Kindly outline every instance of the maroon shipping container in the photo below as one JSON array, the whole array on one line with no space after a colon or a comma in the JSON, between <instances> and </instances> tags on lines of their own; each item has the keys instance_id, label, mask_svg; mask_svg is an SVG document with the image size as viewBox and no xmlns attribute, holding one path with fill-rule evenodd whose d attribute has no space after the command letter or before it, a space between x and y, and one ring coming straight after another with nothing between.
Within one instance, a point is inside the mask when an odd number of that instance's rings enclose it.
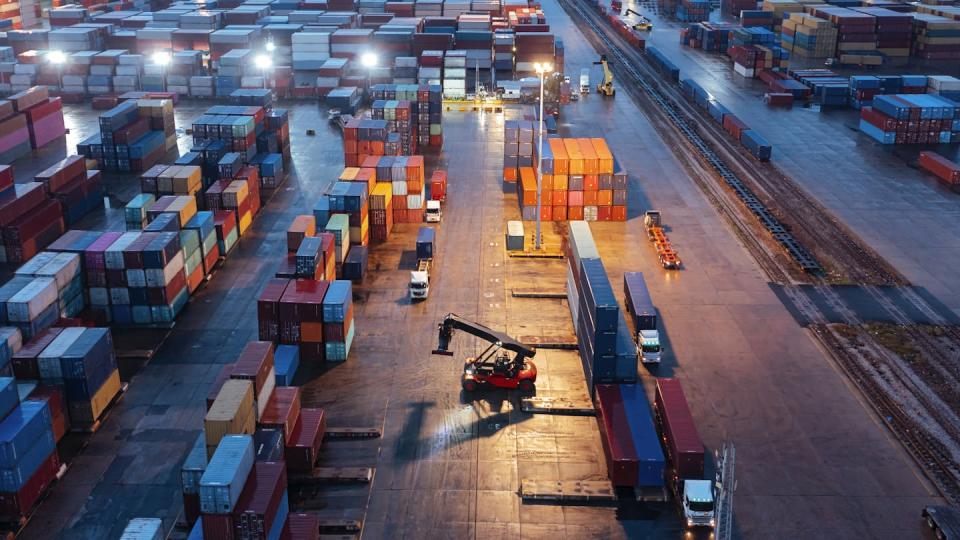
<instances>
[{"instance_id":1,"label":"maroon shipping container","mask_svg":"<svg viewBox=\"0 0 960 540\"><path fill-rule=\"evenodd\" d=\"M607 464L608 474L614 486L636 486L640 466L633 443L626 411L617 385L597 385L595 390L597 410L597 420L601 435L601 440Z\"/></svg>"},{"instance_id":2,"label":"maroon shipping container","mask_svg":"<svg viewBox=\"0 0 960 540\"><path fill-rule=\"evenodd\" d=\"M0 192L1 192L13 186L14 182L14 176L13 167L9 165L0 165Z\"/></svg>"},{"instance_id":3,"label":"maroon shipping container","mask_svg":"<svg viewBox=\"0 0 960 540\"><path fill-rule=\"evenodd\" d=\"M259 426L267 428L274 428L283 430L285 443L289 445L292 441L292 434L300 414L301 405L300 392L300 387L277 386L274 391L260 419Z\"/></svg>"},{"instance_id":4,"label":"maroon shipping container","mask_svg":"<svg viewBox=\"0 0 960 540\"><path fill-rule=\"evenodd\" d=\"M225 382L229 379L232 371L233 365L232 363L222 366L208 393L206 402L208 412Z\"/></svg>"},{"instance_id":5,"label":"maroon shipping container","mask_svg":"<svg viewBox=\"0 0 960 540\"><path fill-rule=\"evenodd\" d=\"M956 188L960 185L960 164L955 163L940 155L935 152L927 151L922 151L919 156L918 164L920 168L933 174L941 181Z\"/></svg>"},{"instance_id":6,"label":"maroon shipping container","mask_svg":"<svg viewBox=\"0 0 960 540\"><path fill-rule=\"evenodd\" d=\"M11 360L14 374L17 379L32 380L40 380L37 358L42 351L60 334L63 328L48 328L26 343L18 352L14 353Z\"/></svg>"},{"instance_id":7,"label":"maroon shipping container","mask_svg":"<svg viewBox=\"0 0 960 540\"><path fill-rule=\"evenodd\" d=\"M6 243L11 244L23 243L45 231L54 223L62 221L62 210L59 201L49 200L27 213L3 229L3 238Z\"/></svg>"},{"instance_id":8,"label":"maroon shipping container","mask_svg":"<svg viewBox=\"0 0 960 540\"><path fill-rule=\"evenodd\" d=\"M238 500L234 511L235 537L239 540L266 540L276 518L282 499L286 495L287 485L287 464L283 462L256 462L251 473L246 482Z\"/></svg>"},{"instance_id":9,"label":"maroon shipping container","mask_svg":"<svg viewBox=\"0 0 960 540\"><path fill-rule=\"evenodd\" d=\"M274 346L272 341L251 341L246 344L234 365L230 378L254 381L254 397L259 396L274 368Z\"/></svg>"},{"instance_id":10,"label":"maroon shipping container","mask_svg":"<svg viewBox=\"0 0 960 540\"><path fill-rule=\"evenodd\" d=\"M319 540L319 519L316 514L290 513L281 536L282 540Z\"/></svg>"},{"instance_id":11,"label":"maroon shipping container","mask_svg":"<svg viewBox=\"0 0 960 540\"><path fill-rule=\"evenodd\" d=\"M288 280L296 279L297 275L296 270L296 254L287 254L282 258L275 274L275 278Z\"/></svg>"},{"instance_id":12,"label":"maroon shipping container","mask_svg":"<svg viewBox=\"0 0 960 540\"><path fill-rule=\"evenodd\" d=\"M667 457L676 475L682 479L704 479L704 447L699 436L680 382L672 378L657 378L654 410L657 423L667 451Z\"/></svg>"},{"instance_id":13,"label":"maroon shipping container","mask_svg":"<svg viewBox=\"0 0 960 540\"><path fill-rule=\"evenodd\" d=\"M312 470L317 459L320 446L325 433L326 423L326 417L323 409L311 408L302 408L299 419L293 431L292 442L285 449L285 458L291 470L306 472Z\"/></svg>"},{"instance_id":14,"label":"maroon shipping container","mask_svg":"<svg viewBox=\"0 0 960 540\"><path fill-rule=\"evenodd\" d=\"M35 180L45 184L49 192L54 193L58 193L69 185L75 180L84 176L86 172L85 159L81 156L70 156L39 173L35 175Z\"/></svg>"},{"instance_id":15,"label":"maroon shipping container","mask_svg":"<svg viewBox=\"0 0 960 540\"><path fill-rule=\"evenodd\" d=\"M257 308L259 339L266 341L276 341L279 337L279 303L287 286L290 282L290 279L274 278L267 282L258 299Z\"/></svg>"},{"instance_id":16,"label":"maroon shipping container","mask_svg":"<svg viewBox=\"0 0 960 540\"><path fill-rule=\"evenodd\" d=\"M724 130L731 134L735 139L739 141L743 131L750 129L738 118L732 114L725 114L723 120L723 126Z\"/></svg>"},{"instance_id":17,"label":"maroon shipping container","mask_svg":"<svg viewBox=\"0 0 960 540\"><path fill-rule=\"evenodd\" d=\"M60 462L55 449L17 493L0 492L0 517L13 521L17 521L28 513L32 507L55 479L60 467Z\"/></svg>"},{"instance_id":18,"label":"maroon shipping container","mask_svg":"<svg viewBox=\"0 0 960 540\"><path fill-rule=\"evenodd\" d=\"M199 493L188 494L184 493L183 495L184 513L185 518L188 524L193 525L201 515L200 504Z\"/></svg>"},{"instance_id":19,"label":"maroon shipping container","mask_svg":"<svg viewBox=\"0 0 960 540\"><path fill-rule=\"evenodd\" d=\"M46 193L43 184L38 182L32 182L15 185L13 192L9 191L0 196L0 227L4 227L9 225L32 210L43 204L46 199Z\"/></svg>"},{"instance_id":20,"label":"maroon shipping container","mask_svg":"<svg viewBox=\"0 0 960 540\"><path fill-rule=\"evenodd\" d=\"M325 281L298 279L290 283L286 289L280 301L279 312L281 323L288 321L322 322L322 300L330 283Z\"/></svg>"},{"instance_id":21,"label":"maroon shipping container","mask_svg":"<svg viewBox=\"0 0 960 540\"><path fill-rule=\"evenodd\" d=\"M235 522L233 514L212 514L204 513L202 516L203 539L232 540L236 540L235 531ZM250 477L248 475L248 482Z\"/></svg>"},{"instance_id":22,"label":"maroon shipping container","mask_svg":"<svg viewBox=\"0 0 960 540\"><path fill-rule=\"evenodd\" d=\"M346 337L353 320L353 303L351 302L348 307L344 322L323 322L323 335L325 342L346 342Z\"/></svg>"}]
</instances>

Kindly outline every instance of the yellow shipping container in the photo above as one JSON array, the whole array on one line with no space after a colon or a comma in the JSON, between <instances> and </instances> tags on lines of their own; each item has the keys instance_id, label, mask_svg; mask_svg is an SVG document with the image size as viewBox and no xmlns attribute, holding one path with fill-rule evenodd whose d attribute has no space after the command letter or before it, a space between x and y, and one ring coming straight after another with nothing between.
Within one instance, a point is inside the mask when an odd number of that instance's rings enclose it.
<instances>
[{"instance_id":1,"label":"yellow shipping container","mask_svg":"<svg viewBox=\"0 0 960 540\"><path fill-rule=\"evenodd\" d=\"M172 182L173 184L172 189L173 193L183 195L194 195L200 190L202 181L201 176L201 170L199 166L183 166L174 176Z\"/></svg>"},{"instance_id":2,"label":"yellow shipping container","mask_svg":"<svg viewBox=\"0 0 960 540\"><path fill-rule=\"evenodd\" d=\"M375 185L371 193L371 196L380 196L384 198L385 204L389 204L392 199L392 183L386 182L380 182Z\"/></svg>"},{"instance_id":3,"label":"yellow shipping container","mask_svg":"<svg viewBox=\"0 0 960 540\"><path fill-rule=\"evenodd\" d=\"M68 407L70 418L74 424L85 425L92 425L100 418L107 407L120 391L121 384L118 370L115 369L103 384L97 391L89 402L70 401Z\"/></svg>"},{"instance_id":4,"label":"yellow shipping container","mask_svg":"<svg viewBox=\"0 0 960 540\"><path fill-rule=\"evenodd\" d=\"M248 210L239 220L239 235L242 236L247 232L252 223L252 215Z\"/></svg>"},{"instance_id":5,"label":"yellow shipping container","mask_svg":"<svg viewBox=\"0 0 960 540\"><path fill-rule=\"evenodd\" d=\"M578 145L576 139L560 139L564 145L568 159L569 165L569 174L574 175L584 175L583 158Z\"/></svg>"},{"instance_id":6,"label":"yellow shipping container","mask_svg":"<svg viewBox=\"0 0 960 540\"><path fill-rule=\"evenodd\" d=\"M351 181L355 180L358 172L359 172L359 168L355 167L346 167L341 174L338 181Z\"/></svg>"},{"instance_id":7,"label":"yellow shipping container","mask_svg":"<svg viewBox=\"0 0 960 540\"><path fill-rule=\"evenodd\" d=\"M253 382L248 380L228 379L223 385L214 402L206 415L204 423L205 440L207 447L216 447L224 436L230 434L252 434L255 422L254 415Z\"/></svg>"},{"instance_id":8,"label":"yellow shipping container","mask_svg":"<svg viewBox=\"0 0 960 540\"><path fill-rule=\"evenodd\" d=\"M350 242L356 244L360 244L363 238L366 234L369 228L369 216L364 216L364 217L360 227L352 226L349 229L350 238Z\"/></svg>"},{"instance_id":9,"label":"yellow shipping container","mask_svg":"<svg viewBox=\"0 0 960 540\"><path fill-rule=\"evenodd\" d=\"M552 151L554 159L554 174L569 174L569 159L562 139L552 138L547 141Z\"/></svg>"},{"instance_id":10,"label":"yellow shipping container","mask_svg":"<svg viewBox=\"0 0 960 540\"><path fill-rule=\"evenodd\" d=\"M191 219L196 215L197 211L196 199L194 196L186 195L175 196L173 201L165 210L165 212L177 212L180 225L182 227Z\"/></svg>"}]
</instances>

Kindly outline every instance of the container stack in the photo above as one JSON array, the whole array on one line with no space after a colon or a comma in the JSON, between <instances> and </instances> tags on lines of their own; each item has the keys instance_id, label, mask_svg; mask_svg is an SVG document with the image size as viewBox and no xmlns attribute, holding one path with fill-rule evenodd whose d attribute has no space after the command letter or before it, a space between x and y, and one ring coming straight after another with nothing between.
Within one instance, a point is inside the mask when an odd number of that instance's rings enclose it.
<instances>
[{"instance_id":1,"label":"container stack","mask_svg":"<svg viewBox=\"0 0 960 540\"><path fill-rule=\"evenodd\" d=\"M347 181L345 182L336 182L332 185L328 196L331 216L342 214L347 215L349 222L349 245L369 245L369 224L368 191L371 183L357 181Z\"/></svg>"},{"instance_id":2,"label":"container stack","mask_svg":"<svg viewBox=\"0 0 960 540\"><path fill-rule=\"evenodd\" d=\"M923 13L914 13L913 18L913 36L912 55L918 58L936 60L953 60L960 59L960 20Z\"/></svg>"},{"instance_id":3,"label":"container stack","mask_svg":"<svg viewBox=\"0 0 960 540\"><path fill-rule=\"evenodd\" d=\"M828 20L837 27L837 54L859 53L875 51L877 46L876 19L871 15L843 7L817 7L812 9L815 16Z\"/></svg>"},{"instance_id":4,"label":"container stack","mask_svg":"<svg viewBox=\"0 0 960 540\"><path fill-rule=\"evenodd\" d=\"M31 142L28 121L26 113L15 112L16 105L9 101L0 101L0 132L4 133L3 139L0 143L0 163L12 163L31 152Z\"/></svg>"},{"instance_id":5,"label":"container stack","mask_svg":"<svg viewBox=\"0 0 960 540\"><path fill-rule=\"evenodd\" d=\"M416 117L411 101L402 97L394 99L375 99L371 105L372 114L374 119L386 121L386 129L388 134L398 134L400 150L403 155L410 155L416 152L417 139L414 121ZM398 93L402 96L404 92L402 86ZM414 90L414 101L417 96Z\"/></svg>"},{"instance_id":6,"label":"container stack","mask_svg":"<svg viewBox=\"0 0 960 540\"><path fill-rule=\"evenodd\" d=\"M876 96L871 107L861 108L860 130L881 144L943 144L960 141L960 106L955 102L934 94L894 94Z\"/></svg>"},{"instance_id":7,"label":"container stack","mask_svg":"<svg viewBox=\"0 0 960 540\"><path fill-rule=\"evenodd\" d=\"M534 64L539 63L556 64L556 56L557 52L555 40L553 34L542 32L516 32L515 72L519 75L527 76L535 74Z\"/></svg>"},{"instance_id":8,"label":"container stack","mask_svg":"<svg viewBox=\"0 0 960 540\"><path fill-rule=\"evenodd\" d=\"M781 34L781 47L799 57L808 58L829 58L835 55L837 43L837 29L830 21L801 13L789 13L783 22Z\"/></svg>"},{"instance_id":9,"label":"container stack","mask_svg":"<svg viewBox=\"0 0 960 540\"><path fill-rule=\"evenodd\" d=\"M331 108L337 109L343 114L355 114L361 103L362 99L362 94L357 86L341 86L328 91L326 95L325 102Z\"/></svg>"},{"instance_id":10,"label":"container stack","mask_svg":"<svg viewBox=\"0 0 960 540\"><path fill-rule=\"evenodd\" d=\"M53 303L45 308L57 314L53 321L60 317L68 318L77 316L83 309L85 305L81 267L81 257L75 253L64 252L58 253L46 251L40 253L15 271L15 276L34 279L34 285L44 285L41 289L45 294L52 292ZM14 302L22 296L14 295L8 302L7 313L11 323L17 325L26 339L30 339L52 324L49 317L25 318L30 311L18 311L17 306L11 307L10 303ZM27 285L21 292L28 289L31 285ZM45 299L40 305L46 304ZM38 314L44 312L35 310ZM47 282L52 279L52 284Z\"/></svg>"},{"instance_id":11,"label":"container stack","mask_svg":"<svg viewBox=\"0 0 960 540\"><path fill-rule=\"evenodd\" d=\"M370 194L369 199L370 240L374 242L382 242L386 241L393 228L394 220L392 186L392 182L377 182Z\"/></svg>"},{"instance_id":12,"label":"container stack","mask_svg":"<svg viewBox=\"0 0 960 540\"><path fill-rule=\"evenodd\" d=\"M38 149L55 140L65 135L66 131L64 121L61 98L49 98L47 86L36 86L8 97L7 100L12 103L14 111L25 114L29 134L30 148ZM13 113L7 106L0 104L0 109L5 109L0 116L10 117Z\"/></svg>"},{"instance_id":13,"label":"container stack","mask_svg":"<svg viewBox=\"0 0 960 540\"><path fill-rule=\"evenodd\" d=\"M536 151L536 145L534 141L536 126L531 120L506 120L504 124L504 181L508 183L516 183L519 177L519 167L535 167L534 159Z\"/></svg>"},{"instance_id":14,"label":"container stack","mask_svg":"<svg viewBox=\"0 0 960 540\"><path fill-rule=\"evenodd\" d=\"M541 219L547 221L583 220L590 221L626 221L626 172L615 169L614 160L604 139L573 139L551 138L544 141L543 168L541 182ZM533 167L521 167L518 191L523 219L535 219L536 199L536 173Z\"/></svg>"},{"instance_id":15,"label":"container stack","mask_svg":"<svg viewBox=\"0 0 960 540\"><path fill-rule=\"evenodd\" d=\"M351 118L344 127L344 162L347 167L357 167L369 156L399 155L400 151L399 134L390 137L387 131L387 124L386 120Z\"/></svg>"},{"instance_id":16,"label":"container stack","mask_svg":"<svg viewBox=\"0 0 960 540\"><path fill-rule=\"evenodd\" d=\"M901 13L881 7L862 7L855 10L874 17L875 25L874 31L877 37L876 51L888 57L894 58L899 57L909 57L912 39L913 17L910 13Z\"/></svg>"},{"instance_id":17,"label":"container stack","mask_svg":"<svg viewBox=\"0 0 960 540\"><path fill-rule=\"evenodd\" d=\"M676 8L675 15L677 20L683 22L697 22L709 20L710 13L712 9L711 2L703 0L682 0Z\"/></svg>"},{"instance_id":18,"label":"container stack","mask_svg":"<svg viewBox=\"0 0 960 540\"><path fill-rule=\"evenodd\" d=\"M733 24L725 23L700 22L688 26L685 44L690 46L708 51L720 53L726 53L729 45L729 36L738 26Z\"/></svg>"},{"instance_id":19,"label":"container stack","mask_svg":"<svg viewBox=\"0 0 960 540\"><path fill-rule=\"evenodd\" d=\"M516 35L512 32L496 32L494 35L494 52L493 69L499 72L503 72L512 73L514 66L514 52L516 41Z\"/></svg>"},{"instance_id":20,"label":"container stack","mask_svg":"<svg viewBox=\"0 0 960 540\"><path fill-rule=\"evenodd\" d=\"M9 522L16 523L25 518L53 481L60 470L60 464L51 423L51 410L46 402L30 399L20 402L15 378L3 377L0 381L0 416L0 443L5 449L0 464L8 473L3 475L0 486L0 516Z\"/></svg>"},{"instance_id":21,"label":"container stack","mask_svg":"<svg viewBox=\"0 0 960 540\"><path fill-rule=\"evenodd\" d=\"M37 368L42 384L63 386L70 423L76 427L91 427L97 424L111 403L121 390L121 386L111 334L109 328L89 328L74 327L62 329L36 357Z\"/></svg>"},{"instance_id":22,"label":"container stack","mask_svg":"<svg viewBox=\"0 0 960 540\"><path fill-rule=\"evenodd\" d=\"M352 289L350 281L342 280L287 279L275 278L268 283L258 299L258 319L261 339L268 338L283 344L296 346L299 350L298 361L314 363L326 361L346 361L355 333L352 302Z\"/></svg>"},{"instance_id":23,"label":"container stack","mask_svg":"<svg viewBox=\"0 0 960 540\"><path fill-rule=\"evenodd\" d=\"M4 262L21 263L27 261L60 236L65 228L62 211L59 201L48 198L43 182L32 182L13 185L13 173L11 167L0 172L0 182L10 182L0 193L0 224L4 248L2 258Z\"/></svg>"},{"instance_id":24,"label":"container stack","mask_svg":"<svg viewBox=\"0 0 960 540\"><path fill-rule=\"evenodd\" d=\"M66 227L70 227L91 211L103 205L103 191L100 171L94 170L90 171L86 169L84 157L79 156L71 156L34 176L36 181L44 184L51 198L59 202Z\"/></svg>"},{"instance_id":25,"label":"container stack","mask_svg":"<svg viewBox=\"0 0 960 540\"><path fill-rule=\"evenodd\" d=\"M443 62L443 99L466 99L466 76L467 56L466 51L452 50L448 50L445 54Z\"/></svg>"},{"instance_id":26,"label":"container stack","mask_svg":"<svg viewBox=\"0 0 960 540\"><path fill-rule=\"evenodd\" d=\"M382 160L377 164L378 174L378 182L386 182L389 177L392 186L393 223L422 223L425 204L425 170L423 156L399 156L389 159L389 176L385 170L387 164Z\"/></svg>"},{"instance_id":27,"label":"container stack","mask_svg":"<svg viewBox=\"0 0 960 540\"><path fill-rule=\"evenodd\" d=\"M106 170L114 172L138 172L147 170L154 164L170 149L176 147L176 136L172 100L160 99L127 100L100 115L100 133L78 144L78 153L90 159L97 159Z\"/></svg>"},{"instance_id":28,"label":"container stack","mask_svg":"<svg viewBox=\"0 0 960 540\"><path fill-rule=\"evenodd\" d=\"M632 383L637 381L637 366L636 349L600 258L588 224L582 221L570 221L569 236L564 241L563 248L568 264L566 286L567 296L579 344L581 359L588 386L592 393L596 385L610 383Z\"/></svg>"}]
</instances>

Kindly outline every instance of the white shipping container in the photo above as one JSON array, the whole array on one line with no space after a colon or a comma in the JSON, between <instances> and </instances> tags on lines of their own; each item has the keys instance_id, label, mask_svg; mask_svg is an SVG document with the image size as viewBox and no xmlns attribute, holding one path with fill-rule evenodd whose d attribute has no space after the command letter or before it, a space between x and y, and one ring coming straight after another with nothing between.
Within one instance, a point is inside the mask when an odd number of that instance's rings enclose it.
<instances>
[{"instance_id":1,"label":"white shipping container","mask_svg":"<svg viewBox=\"0 0 960 540\"><path fill-rule=\"evenodd\" d=\"M118 65L116 68L116 72L117 76L139 76L142 70L142 66L136 65Z\"/></svg>"},{"instance_id":2,"label":"white shipping container","mask_svg":"<svg viewBox=\"0 0 960 540\"><path fill-rule=\"evenodd\" d=\"M18 74L29 75L36 75L37 71L37 64L18 64L20 63L14 65L14 73Z\"/></svg>"},{"instance_id":3,"label":"white shipping container","mask_svg":"<svg viewBox=\"0 0 960 540\"><path fill-rule=\"evenodd\" d=\"M146 287L147 285L144 269L127 269L125 272L127 285L131 287Z\"/></svg>"},{"instance_id":4,"label":"white shipping container","mask_svg":"<svg viewBox=\"0 0 960 540\"><path fill-rule=\"evenodd\" d=\"M91 305L102 306L106 306L110 304L110 301L108 289L103 287L92 287L88 289L89 300Z\"/></svg>"},{"instance_id":5,"label":"white shipping container","mask_svg":"<svg viewBox=\"0 0 960 540\"><path fill-rule=\"evenodd\" d=\"M190 87L190 95L198 97L213 97L214 93L214 89L212 88L194 87Z\"/></svg>"},{"instance_id":6,"label":"white shipping container","mask_svg":"<svg viewBox=\"0 0 960 540\"><path fill-rule=\"evenodd\" d=\"M58 301L58 293L55 280L47 277L37 277L7 301L7 316L10 321L28 323L32 321L51 305Z\"/></svg>"},{"instance_id":7,"label":"white shipping container","mask_svg":"<svg viewBox=\"0 0 960 540\"><path fill-rule=\"evenodd\" d=\"M417 194L418 195L407 195L407 209L418 209L423 207L423 199L421 195Z\"/></svg>"},{"instance_id":8,"label":"white shipping container","mask_svg":"<svg viewBox=\"0 0 960 540\"><path fill-rule=\"evenodd\" d=\"M75 253L62 252L55 255L52 260L37 271L35 275L45 277L51 277L55 279L58 291L66 288L69 283L80 274L81 268L79 255Z\"/></svg>"},{"instance_id":9,"label":"white shipping container","mask_svg":"<svg viewBox=\"0 0 960 540\"><path fill-rule=\"evenodd\" d=\"M119 540L164 540L164 533L162 520L158 518L134 518L129 521Z\"/></svg>"},{"instance_id":10,"label":"white shipping container","mask_svg":"<svg viewBox=\"0 0 960 540\"><path fill-rule=\"evenodd\" d=\"M330 41L330 32L305 32L297 32L291 35L291 42L295 50L299 44L328 44Z\"/></svg>"},{"instance_id":11,"label":"white shipping container","mask_svg":"<svg viewBox=\"0 0 960 540\"><path fill-rule=\"evenodd\" d=\"M261 417L263 414L273 391L276 385L276 374L275 367L271 367L270 371L262 388L255 402L257 414L256 419L259 423Z\"/></svg>"},{"instance_id":12,"label":"white shipping container","mask_svg":"<svg viewBox=\"0 0 960 540\"><path fill-rule=\"evenodd\" d=\"M292 55L294 55L305 53L323 54L327 55L325 59L329 58L330 49L328 44L322 43L304 43L302 44L295 44L292 51Z\"/></svg>"},{"instance_id":13,"label":"white shipping container","mask_svg":"<svg viewBox=\"0 0 960 540\"><path fill-rule=\"evenodd\" d=\"M138 78L136 74L132 75L118 75L113 77L112 82L115 87L132 87L136 86Z\"/></svg>"},{"instance_id":14,"label":"white shipping container","mask_svg":"<svg viewBox=\"0 0 960 540\"><path fill-rule=\"evenodd\" d=\"M6 342L9 350L13 353L19 352L23 343L23 338L20 329L15 327L2 327L0 330L0 342Z\"/></svg>"},{"instance_id":15,"label":"white shipping container","mask_svg":"<svg viewBox=\"0 0 960 540\"><path fill-rule=\"evenodd\" d=\"M184 267L184 259L182 249L173 257L163 269L157 269L153 268L145 270L146 287L164 287L170 283L178 273L182 271Z\"/></svg>"},{"instance_id":16,"label":"white shipping container","mask_svg":"<svg viewBox=\"0 0 960 540\"><path fill-rule=\"evenodd\" d=\"M130 244L140 236L141 232L128 232L123 234L106 249L104 253L105 267L108 269L124 269L123 252Z\"/></svg>"},{"instance_id":17,"label":"white shipping container","mask_svg":"<svg viewBox=\"0 0 960 540\"><path fill-rule=\"evenodd\" d=\"M63 378L60 362L60 358L64 355L69 347L84 333L85 329L81 327L69 327L62 330L60 334L40 353L37 359L40 375L43 380Z\"/></svg>"},{"instance_id":18,"label":"white shipping container","mask_svg":"<svg viewBox=\"0 0 960 540\"><path fill-rule=\"evenodd\" d=\"M407 186L406 181L393 181L392 184L392 191L393 195L398 196L405 196L407 193Z\"/></svg>"},{"instance_id":19,"label":"white shipping container","mask_svg":"<svg viewBox=\"0 0 960 540\"><path fill-rule=\"evenodd\" d=\"M38 271L52 261L57 254L56 252L43 251L34 256L34 257L22 265L15 271L15 275L26 276L35 276Z\"/></svg>"}]
</instances>

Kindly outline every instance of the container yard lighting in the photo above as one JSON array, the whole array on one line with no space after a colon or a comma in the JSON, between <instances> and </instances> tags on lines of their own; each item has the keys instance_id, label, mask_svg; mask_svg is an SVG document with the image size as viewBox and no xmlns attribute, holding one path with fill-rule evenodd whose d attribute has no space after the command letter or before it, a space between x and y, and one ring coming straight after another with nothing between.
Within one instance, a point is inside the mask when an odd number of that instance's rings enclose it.
<instances>
[{"instance_id":1,"label":"container yard lighting","mask_svg":"<svg viewBox=\"0 0 960 540\"><path fill-rule=\"evenodd\" d=\"M536 251L541 249L541 204L542 182L542 151L543 133L544 127L543 123L544 105L544 79L546 75L552 72L553 66L548 63L535 63L534 68L540 79L540 89L538 133L538 156L537 181L536 231L535 246Z\"/></svg>"},{"instance_id":2,"label":"container yard lighting","mask_svg":"<svg viewBox=\"0 0 960 540\"><path fill-rule=\"evenodd\" d=\"M269 41L266 43L266 47L265 47L268 52L272 52L276 49L276 45L273 41Z\"/></svg>"},{"instance_id":3,"label":"container yard lighting","mask_svg":"<svg viewBox=\"0 0 960 540\"><path fill-rule=\"evenodd\" d=\"M376 54L368 52L369 53L364 53L361 57L361 63L364 67L368 68L372 68L377 66L378 62L378 58Z\"/></svg>"},{"instance_id":4,"label":"container yard lighting","mask_svg":"<svg viewBox=\"0 0 960 540\"><path fill-rule=\"evenodd\" d=\"M263 81L263 88L266 89L267 87L267 74L268 70L272 67L273 63L271 57L265 54L261 54L256 56L254 60L255 66L262 71Z\"/></svg>"},{"instance_id":5,"label":"container yard lighting","mask_svg":"<svg viewBox=\"0 0 960 540\"><path fill-rule=\"evenodd\" d=\"M48 53L47 58L50 63L56 65L61 65L67 62L67 56L63 51L57 50L53 50Z\"/></svg>"},{"instance_id":6,"label":"container yard lighting","mask_svg":"<svg viewBox=\"0 0 960 540\"><path fill-rule=\"evenodd\" d=\"M168 65L171 61L171 56L169 52L163 51L156 51L151 57L154 64L164 67Z\"/></svg>"}]
</instances>

